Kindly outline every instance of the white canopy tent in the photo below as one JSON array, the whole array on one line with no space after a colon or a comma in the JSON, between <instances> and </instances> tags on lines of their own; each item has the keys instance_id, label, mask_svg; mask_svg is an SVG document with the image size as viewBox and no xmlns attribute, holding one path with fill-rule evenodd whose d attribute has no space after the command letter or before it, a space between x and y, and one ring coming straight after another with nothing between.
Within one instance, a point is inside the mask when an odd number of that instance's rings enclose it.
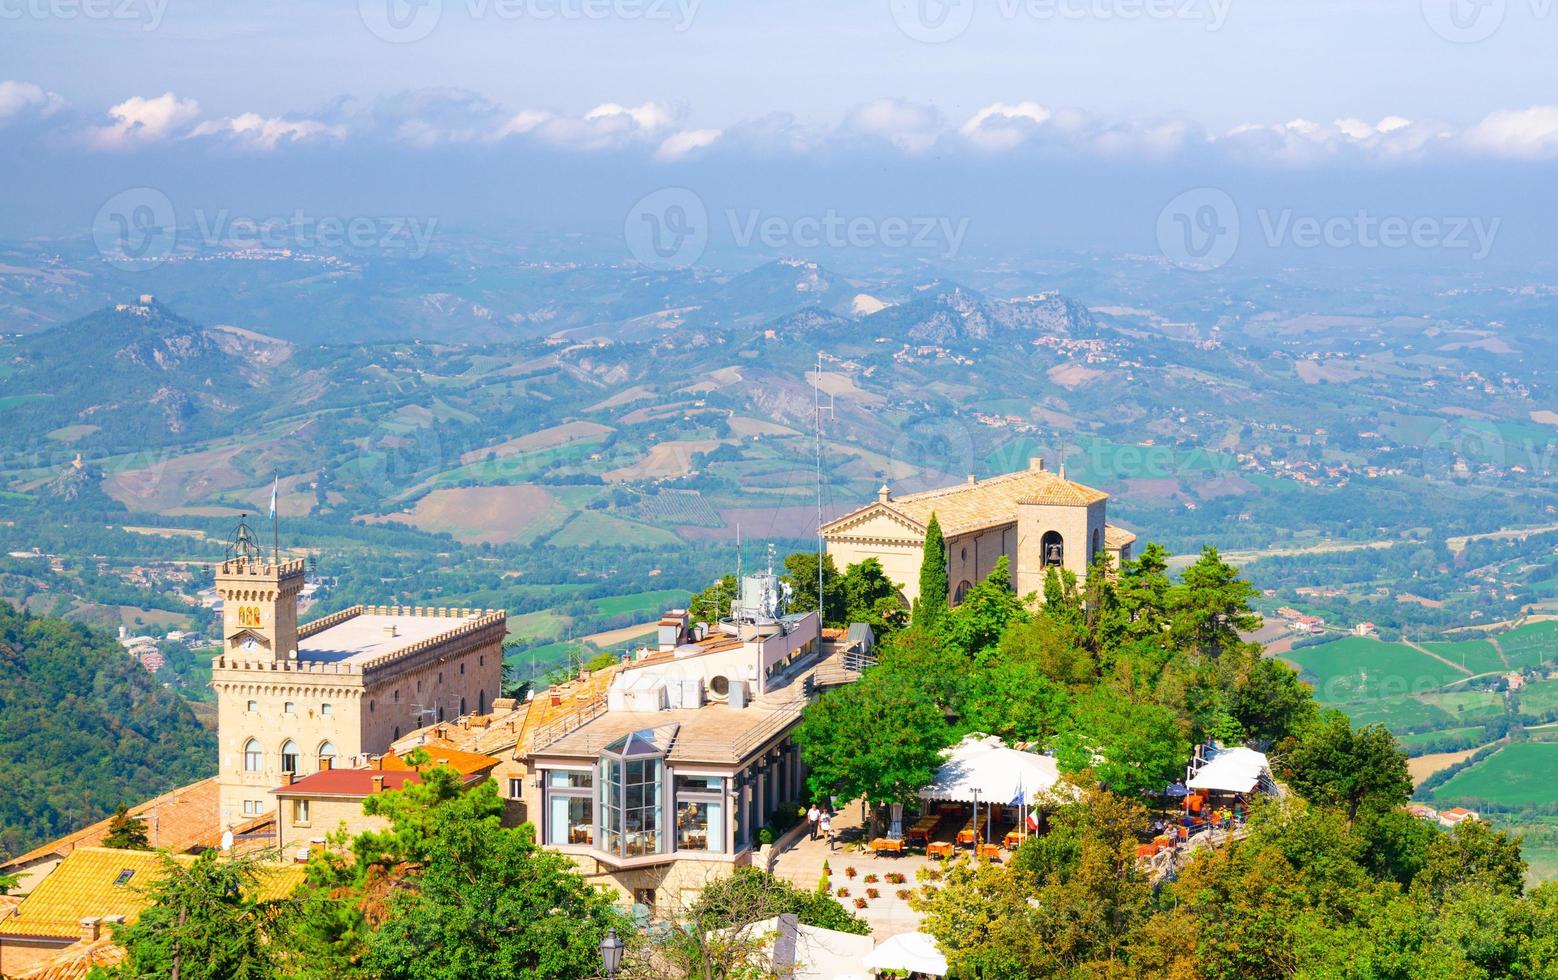
<instances>
[{"instance_id":1,"label":"white canopy tent","mask_svg":"<svg viewBox=\"0 0 1558 980\"><path fill-rule=\"evenodd\" d=\"M1186 784L1192 790L1248 794L1263 786L1268 793L1274 785L1266 755L1245 747L1217 748L1207 754L1206 759L1191 775Z\"/></svg>"},{"instance_id":2,"label":"white canopy tent","mask_svg":"<svg viewBox=\"0 0 1558 980\"><path fill-rule=\"evenodd\" d=\"M1035 795L1054 792L1061 781L1056 759L1010 748L997 736L968 735L959 744L944 752L948 757L932 783L920 791L920 798L931 801L976 802L1019 806L1032 802Z\"/></svg>"},{"instance_id":3,"label":"white canopy tent","mask_svg":"<svg viewBox=\"0 0 1558 980\"><path fill-rule=\"evenodd\" d=\"M911 932L892 936L876 947L864 960L866 968L878 971L906 971L944 977L948 970L948 965L934 938L924 932Z\"/></svg>"}]
</instances>

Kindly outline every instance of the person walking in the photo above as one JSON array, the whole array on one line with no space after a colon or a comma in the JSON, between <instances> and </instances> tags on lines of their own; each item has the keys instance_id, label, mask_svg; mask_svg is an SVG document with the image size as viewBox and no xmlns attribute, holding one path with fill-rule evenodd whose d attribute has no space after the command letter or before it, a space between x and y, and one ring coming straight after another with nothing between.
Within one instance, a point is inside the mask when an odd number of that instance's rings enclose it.
<instances>
[{"instance_id":1,"label":"person walking","mask_svg":"<svg viewBox=\"0 0 1558 980\"><path fill-rule=\"evenodd\" d=\"M818 826L824 838L827 840L830 852L834 851L834 842L833 831L831 821L831 816L828 812L824 811L819 816Z\"/></svg>"},{"instance_id":2,"label":"person walking","mask_svg":"<svg viewBox=\"0 0 1558 980\"><path fill-rule=\"evenodd\" d=\"M819 828L820 811L814 802L809 808L806 815L809 827L809 839L813 841L817 839Z\"/></svg>"}]
</instances>

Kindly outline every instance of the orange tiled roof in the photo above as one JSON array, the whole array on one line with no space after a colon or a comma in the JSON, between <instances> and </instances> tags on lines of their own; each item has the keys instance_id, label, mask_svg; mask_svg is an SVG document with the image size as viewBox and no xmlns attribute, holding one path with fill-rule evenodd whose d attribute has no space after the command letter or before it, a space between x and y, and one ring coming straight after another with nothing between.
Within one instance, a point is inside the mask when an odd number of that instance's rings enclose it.
<instances>
[{"instance_id":1,"label":"orange tiled roof","mask_svg":"<svg viewBox=\"0 0 1558 980\"><path fill-rule=\"evenodd\" d=\"M1018 472L879 501L830 522L823 529L828 531L878 507L885 507L924 529L933 512L947 537L1016 521L1017 505L1027 503L1073 506L1085 506L1107 500L1107 493L1066 479L1055 471L1030 468Z\"/></svg>"},{"instance_id":2,"label":"orange tiled roof","mask_svg":"<svg viewBox=\"0 0 1558 980\"><path fill-rule=\"evenodd\" d=\"M153 846L175 852L188 851L221 834L218 779L214 776L173 790L129 809L130 815L144 818L148 837ZM34 849L7 862L0 869L22 865L53 854L65 855L80 847L99 845L107 834L111 819L106 819Z\"/></svg>"},{"instance_id":3,"label":"orange tiled roof","mask_svg":"<svg viewBox=\"0 0 1558 980\"><path fill-rule=\"evenodd\" d=\"M446 741L430 741L418 747L428 754L434 766L448 766L462 775L470 775L487 771L498 765L501 760L490 756L458 749ZM414 768L405 760L405 756L391 753L381 758L378 768L386 772L401 772L410 771Z\"/></svg>"},{"instance_id":4,"label":"orange tiled roof","mask_svg":"<svg viewBox=\"0 0 1558 980\"><path fill-rule=\"evenodd\" d=\"M127 953L106 936L95 941L78 943L68 947L58 955L21 974L15 975L14 980L83 980L94 968L114 966L123 961Z\"/></svg>"},{"instance_id":5,"label":"orange tiled roof","mask_svg":"<svg viewBox=\"0 0 1558 980\"><path fill-rule=\"evenodd\" d=\"M20 903L16 915L0 923L0 935L58 938L79 936L83 917L122 916L131 922L150 901L145 889L162 874L163 853L148 851L131 851L97 847L80 847L73 852ZM304 867L291 865L276 865L263 868L256 898L267 901L287 896L303 879ZM174 860L183 863L195 860L187 855L173 855Z\"/></svg>"}]
</instances>

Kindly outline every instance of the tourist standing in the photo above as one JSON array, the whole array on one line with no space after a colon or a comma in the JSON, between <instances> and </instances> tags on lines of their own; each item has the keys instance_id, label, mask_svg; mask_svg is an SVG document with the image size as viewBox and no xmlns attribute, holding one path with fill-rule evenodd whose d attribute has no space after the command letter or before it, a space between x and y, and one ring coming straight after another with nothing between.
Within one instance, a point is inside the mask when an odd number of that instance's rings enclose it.
<instances>
[{"instance_id":1,"label":"tourist standing","mask_svg":"<svg viewBox=\"0 0 1558 980\"><path fill-rule=\"evenodd\" d=\"M824 838L826 838L831 853L834 849L834 839L830 813L823 811L819 816L818 826Z\"/></svg>"}]
</instances>

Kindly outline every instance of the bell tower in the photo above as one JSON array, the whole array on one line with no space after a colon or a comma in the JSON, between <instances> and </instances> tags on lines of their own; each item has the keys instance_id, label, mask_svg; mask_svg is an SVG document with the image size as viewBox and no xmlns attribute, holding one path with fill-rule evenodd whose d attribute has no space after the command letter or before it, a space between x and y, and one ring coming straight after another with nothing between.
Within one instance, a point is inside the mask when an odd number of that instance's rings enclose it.
<instances>
[{"instance_id":1,"label":"bell tower","mask_svg":"<svg viewBox=\"0 0 1558 980\"><path fill-rule=\"evenodd\" d=\"M297 645L297 596L305 584L304 560L281 561L277 555L267 563L246 523L242 518L227 548L227 558L219 565L215 578L215 589L223 604L223 655L237 660L252 662L264 661L287 662L295 656Z\"/></svg>"}]
</instances>

